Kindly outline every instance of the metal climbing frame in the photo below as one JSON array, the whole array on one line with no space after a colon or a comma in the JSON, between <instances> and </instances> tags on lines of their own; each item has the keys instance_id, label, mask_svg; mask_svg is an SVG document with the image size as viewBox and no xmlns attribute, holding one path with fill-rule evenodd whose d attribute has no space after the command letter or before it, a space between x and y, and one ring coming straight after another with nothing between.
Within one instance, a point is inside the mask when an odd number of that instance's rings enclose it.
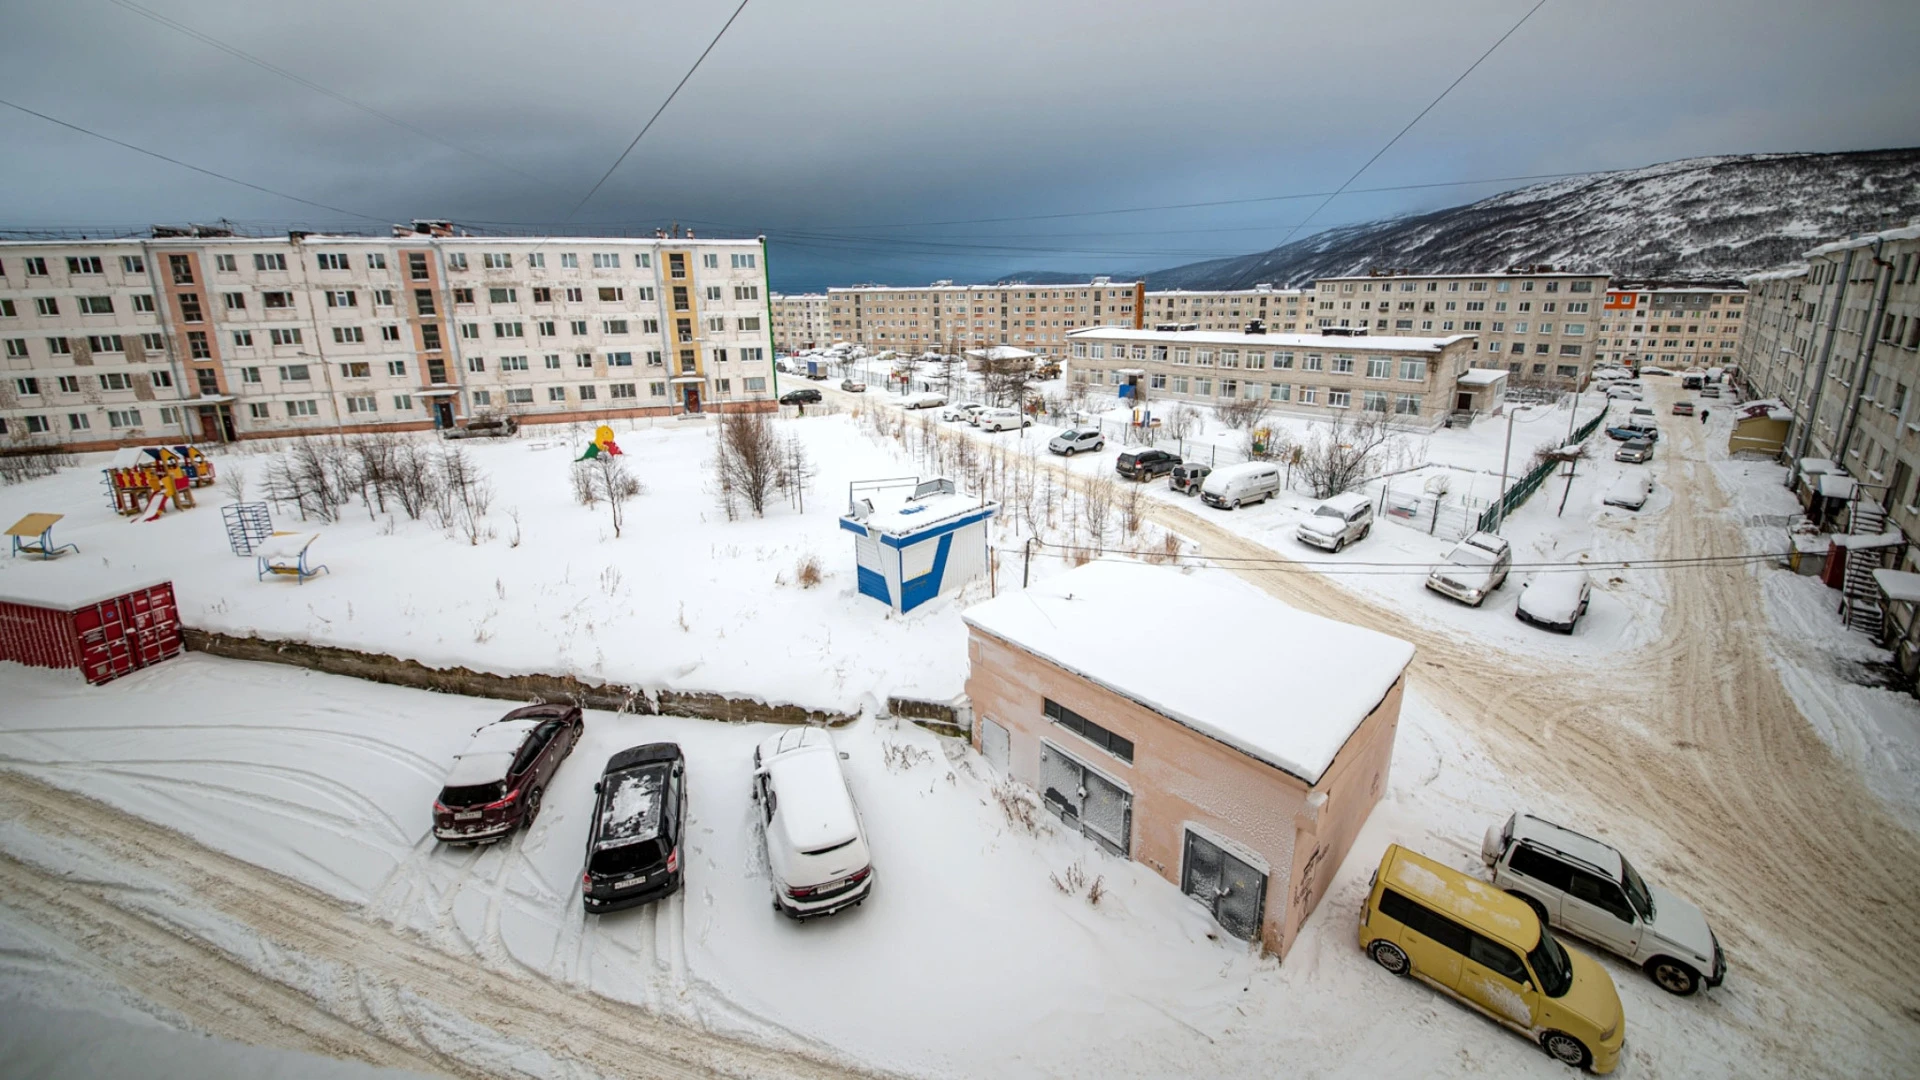
<instances>
[{"instance_id":1,"label":"metal climbing frame","mask_svg":"<svg viewBox=\"0 0 1920 1080\"><path fill-rule=\"evenodd\" d=\"M242 556L252 554L254 546L272 533L272 528L268 504L261 502L230 504L222 508L222 514L233 555Z\"/></svg>"}]
</instances>

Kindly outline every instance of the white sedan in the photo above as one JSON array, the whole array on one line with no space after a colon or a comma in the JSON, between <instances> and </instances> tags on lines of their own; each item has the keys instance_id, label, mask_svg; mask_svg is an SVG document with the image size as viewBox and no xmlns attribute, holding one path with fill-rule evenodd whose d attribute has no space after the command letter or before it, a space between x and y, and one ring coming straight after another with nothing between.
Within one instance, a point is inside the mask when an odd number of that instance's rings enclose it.
<instances>
[{"instance_id":1,"label":"white sedan","mask_svg":"<svg viewBox=\"0 0 1920 1080\"><path fill-rule=\"evenodd\" d=\"M1584 571L1538 572L1523 587L1516 609L1516 617L1531 624L1570 635L1589 607L1591 589L1589 577Z\"/></svg>"},{"instance_id":2,"label":"white sedan","mask_svg":"<svg viewBox=\"0 0 1920 1080\"><path fill-rule=\"evenodd\" d=\"M1652 491L1653 481L1646 473L1637 471L1623 475L1609 490L1604 499L1605 505L1618 506L1629 510L1638 511L1644 506Z\"/></svg>"},{"instance_id":3,"label":"white sedan","mask_svg":"<svg viewBox=\"0 0 1920 1080\"><path fill-rule=\"evenodd\" d=\"M911 410L917 409L936 408L946 405L946 399L944 395L934 392L922 392L909 395L902 400L903 408Z\"/></svg>"}]
</instances>

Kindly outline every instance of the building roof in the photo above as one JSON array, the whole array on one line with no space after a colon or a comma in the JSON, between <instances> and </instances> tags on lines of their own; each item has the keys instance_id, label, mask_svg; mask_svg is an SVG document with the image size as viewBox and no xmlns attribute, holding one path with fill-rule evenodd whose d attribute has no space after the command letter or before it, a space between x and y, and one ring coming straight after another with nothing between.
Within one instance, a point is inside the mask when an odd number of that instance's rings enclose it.
<instances>
[{"instance_id":1,"label":"building roof","mask_svg":"<svg viewBox=\"0 0 1920 1080\"><path fill-rule=\"evenodd\" d=\"M1805 252L1804 257L1811 259L1839 253L1849 249L1870 246L1876 242L1920 239L1920 218L1903 227L1858 235L1821 245Z\"/></svg>"},{"instance_id":2,"label":"building roof","mask_svg":"<svg viewBox=\"0 0 1920 1080\"><path fill-rule=\"evenodd\" d=\"M1453 273L1405 273L1352 275L1316 278L1315 285L1331 282L1487 278L1523 279L1528 278L1608 278L1610 273L1603 271L1542 271L1496 270Z\"/></svg>"},{"instance_id":3,"label":"building roof","mask_svg":"<svg viewBox=\"0 0 1920 1080\"><path fill-rule=\"evenodd\" d=\"M1460 385L1467 386L1491 385L1506 379L1509 374L1505 369L1489 368L1474 368L1462 373L1457 380Z\"/></svg>"},{"instance_id":4,"label":"building roof","mask_svg":"<svg viewBox=\"0 0 1920 1080\"><path fill-rule=\"evenodd\" d=\"M1881 590L1890 600L1911 603L1920 603L1920 574L1884 568L1879 568L1872 571L1875 582Z\"/></svg>"},{"instance_id":5,"label":"building roof","mask_svg":"<svg viewBox=\"0 0 1920 1080\"><path fill-rule=\"evenodd\" d=\"M1772 270L1744 276L1742 280L1750 287L1760 283L1804 277L1809 273L1809 266L1803 262L1793 264Z\"/></svg>"},{"instance_id":6,"label":"building roof","mask_svg":"<svg viewBox=\"0 0 1920 1080\"><path fill-rule=\"evenodd\" d=\"M956 523L965 523L968 518L977 515L989 516L998 510L999 503L978 496L957 491L934 492L914 498L911 486L864 490L857 497L854 509L842 517L842 528L864 535L869 532L893 536L919 535Z\"/></svg>"},{"instance_id":7,"label":"building roof","mask_svg":"<svg viewBox=\"0 0 1920 1080\"><path fill-rule=\"evenodd\" d=\"M1005 345L996 345L987 348L966 350L967 356L993 361L1028 359L1036 358L1039 354L1016 347Z\"/></svg>"},{"instance_id":8,"label":"building roof","mask_svg":"<svg viewBox=\"0 0 1920 1080\"><path fill-rule=\"evenodd\" d=\"M1096 561L966 610L966 623L1310 784L1317 782L1357 727L1381 702L1410 663L1414 646L1398 638L1297 610L1220 570L1187 571L1120 561ZM1144 661L1132 646L1142 617L1177 626L1184 621L1207 626L1209 632L1156 635L1152 656Z\"/></svg>"},{"instance_id":9,"label":"building roof","mask_svg":"<svg viewBox=\"0 0 1920 1080\"><path fill-rule=\"evenodd\" d=\"M1019 289L1034 290L1049 289L1113 288L1131 290L1139 281L1100 281L1037 284L1015 283L959 285L949 283L911 286L898 286L874 284L847 286L829 286L829 293L890 292L947 292L962 293L972 291L993 291Z\"/></svg>"},{"instance_id":10,"label":"building roof","mask_svg":"<svg viewBox=\"0 0 1920 1080\"><path fill-rule=\"evenodd\" d=\"M1084 328L1067 332L1068 339L1140 341L1299 349L1321 348L1336 351L1399 351L1440 352L1454 343L1475 338L1474 334L1458 334L1441 337L1403 337L1380 335L1351 336L1312 334L1251 334L1223 331L1164 331L1107 326Z\"/></svg>"}]
</instances>

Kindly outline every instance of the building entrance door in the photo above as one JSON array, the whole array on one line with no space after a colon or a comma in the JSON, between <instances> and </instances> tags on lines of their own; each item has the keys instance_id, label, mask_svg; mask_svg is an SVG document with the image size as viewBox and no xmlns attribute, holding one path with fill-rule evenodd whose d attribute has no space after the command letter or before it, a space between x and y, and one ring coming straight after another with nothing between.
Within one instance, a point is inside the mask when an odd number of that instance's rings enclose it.
<instances>
[{"instance_id":1,"label":"building entrance door","mask_svg":"<svg viewBox=\"0 0 1920 1080\"><path fill-rule=\"evenodd\" d=\"M1041 780L1044 803L1064 821L1118 855L1126 856L1130 853L1131 795L1125 789L1052 746L1043 742L1041 748Z\"/></svg>"},{"instance_id":2,"label":"building entrance door","mask_svg":"<svg viewBox=\"0 0 1920 1080\"><path fill-rule=\"evenodd\" d=\"M699 386L693 385L687 385L684 391L685 410L689 413L698 413L702 412Z\"/></svg>"},{"instance_id":3,"label":"building entrance door","mask_svg":"<svg viewBox=\"0 0 1920 1080\"><path fill-rule=\"evenodd\" d=\"M436 429L451 428L454 423L453 412L451 403L444 399L435 402L433 408L434 424Z\"/></svg>"},{"instance_id":4,"label":"building entrance door","mask_svg":"<svg viewBox=\"0 0 1920 1080\"><path fill-rule=\"evenodd\" d=\"M1227 932L1245 941L1259 938L1264 906L1265 876L1255 868L1192 831L1186 833L1182 887L1186 894L1202 903Z\"/></svg>"}]
</instances>

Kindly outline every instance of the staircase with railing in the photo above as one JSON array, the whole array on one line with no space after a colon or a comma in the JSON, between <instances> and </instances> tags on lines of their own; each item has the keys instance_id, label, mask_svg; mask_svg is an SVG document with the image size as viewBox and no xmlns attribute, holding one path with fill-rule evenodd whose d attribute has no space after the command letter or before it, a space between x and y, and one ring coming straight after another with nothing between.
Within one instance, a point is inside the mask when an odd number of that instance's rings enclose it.
<instances>
[{"instance_id":1,"label":"staircase with railing","mask_svg":"<svg viewBox=\"0 0 1920 1080\"><path fill-rule=\"evenodd\" d=\"M1878 641L1884 632L1885 613L1872 571L1885 567L1886 552L1898 552L1898 547L1876 547L1854 546L1847 550L1840 612L1846 625ZM1849 536L1870 537L1885 533L1889 529L1887 511L1878 503L1864 496L1857 488L1848 513Z\"/></svg>"}]
</instances>

